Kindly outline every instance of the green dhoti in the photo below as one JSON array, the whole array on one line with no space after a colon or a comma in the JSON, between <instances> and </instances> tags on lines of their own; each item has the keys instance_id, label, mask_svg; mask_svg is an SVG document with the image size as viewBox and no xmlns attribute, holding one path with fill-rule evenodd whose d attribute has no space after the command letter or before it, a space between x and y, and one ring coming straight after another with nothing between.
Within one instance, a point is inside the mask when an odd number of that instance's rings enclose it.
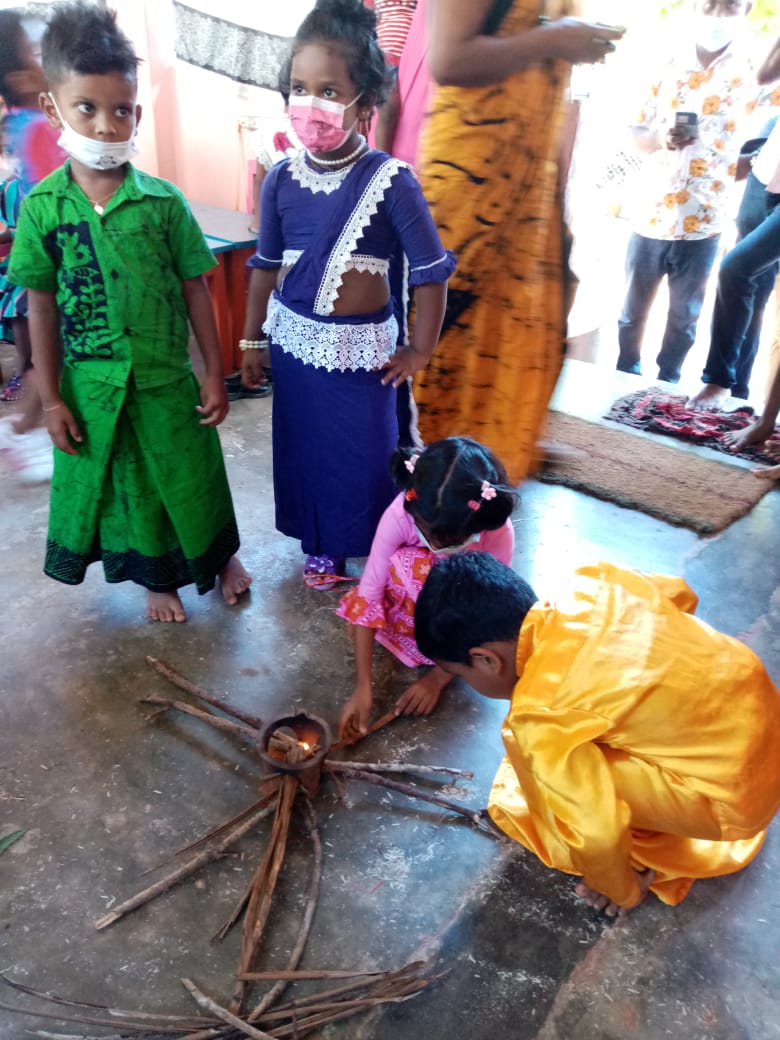
<instances>
[{"instance_id":1,"label":"green dhoti","mask_svg":"<svg viewBox=\"0 0 780 1040\"><path fill-rule=\"evenodd\" d=\"M102 559L107 582L133 581L153 591L170 591L194 582L200 594L212 589L217 575L239 548L239 538L219 440L215 427L201 426L195 408L200 402L198 385L192 374L170 384L138 391L132 378L124 388L80 378L66 365L60 391L84 437L75 457L55 449L45 574L67 584L81 583L89 563Z\"/></svg>"}]
</instances>

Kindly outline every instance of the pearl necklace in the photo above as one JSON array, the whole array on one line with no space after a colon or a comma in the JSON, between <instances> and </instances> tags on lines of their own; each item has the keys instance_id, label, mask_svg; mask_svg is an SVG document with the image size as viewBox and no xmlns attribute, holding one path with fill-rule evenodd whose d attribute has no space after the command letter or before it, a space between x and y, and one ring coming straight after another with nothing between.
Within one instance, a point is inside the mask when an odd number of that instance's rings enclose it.
<instances>
[{"instance_id":1,"label":"pearl necklace","mask_svg":"<svg viewBox=\"0 0 780 1040\"><path fill-rule=\"evenodd\" d=\"M306 149L306 157L313 163L323 167L334 168L351 162L356 159L367 146L365 138L360 135L360 141L356 149L348 155L335 160L327 160L318 158L313 155L310 150Z\"/></svg>"}]
</instances>

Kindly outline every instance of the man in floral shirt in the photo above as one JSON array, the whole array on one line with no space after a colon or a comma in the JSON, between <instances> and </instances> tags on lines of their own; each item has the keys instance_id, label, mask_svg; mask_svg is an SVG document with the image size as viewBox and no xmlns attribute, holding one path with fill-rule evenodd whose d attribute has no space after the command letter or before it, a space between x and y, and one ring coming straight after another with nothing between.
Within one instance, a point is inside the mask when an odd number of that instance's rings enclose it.
<instances>
[{"instance_id":1,"label":"man in floral shirt","mask_svg":"<svg viewBox=\"0 0 780 1040\"><path fill-rule=\"evenodd\" d=\"M756 77L738 44L751 4L746 0L693 0L695 47L688 44L684 53L668 62L651 91L650 98L632 131L638 148L647 155L644 164L645 185L639 197L626 259L627 291L619 323L619 371L641 374L640 354L644 329L653 300L664 276L668 278L669 304L665 333L657 359L659 379L677 383L684 358L693 343L709 276L716 257L723 220L740 147L747 134L746 125L760 95ZM689 121L689 126L677 125L677 116ZM780 104L780 91L770 100Z\"/></svg>"}]
</instances>

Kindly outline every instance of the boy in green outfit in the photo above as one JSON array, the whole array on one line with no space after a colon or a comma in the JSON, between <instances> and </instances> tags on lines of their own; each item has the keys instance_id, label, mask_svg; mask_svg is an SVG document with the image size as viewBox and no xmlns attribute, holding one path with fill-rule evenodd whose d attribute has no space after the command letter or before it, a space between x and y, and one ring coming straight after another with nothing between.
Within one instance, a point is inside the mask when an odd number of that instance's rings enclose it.
<instances>
[{"instance_id":1,"label":"boy in green outfit","mask_svg":"<svg viewBox=\"0 0 780 1040\"><path fill-rule=\"evenodd\" d=\"M238 559L238 533L216 427L228 411L215 319L203 274L216 264L182 194L174 185L136 170L130 163L141 108L136 102L138 57L110 11L93 4L71 3L56 7L42 41L43 65L50 92L41 96L41 106L53 126L63 129L59 143L72 158L32 190L22 207L9 270L9 280L28 289L30 333L46 423L55 449L45 573L65 583L80 584L90 563L101 558L108 582L131 580L147 588L147 617L159 621L186 621L178 589L193 582L202 594L220 580L224 600L233 605L252 581ZM188 358L188 317L204 362L205 374L199 387ZM58 340L64 352L62 375L58 377Z\"/></svg>"}]
</instances>

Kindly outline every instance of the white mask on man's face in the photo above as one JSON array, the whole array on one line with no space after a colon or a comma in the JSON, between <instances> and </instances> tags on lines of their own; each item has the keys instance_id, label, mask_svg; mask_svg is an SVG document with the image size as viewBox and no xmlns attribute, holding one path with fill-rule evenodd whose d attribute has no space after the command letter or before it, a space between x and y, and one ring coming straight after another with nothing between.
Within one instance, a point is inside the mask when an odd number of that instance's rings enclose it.
<instances>
[{"instance_id":1,"label":"white mask on man's face","mask_svg":"<svg viewBox=\"0 0 780 1040\"><path fill-rule=\"evenodd\" d=\"M714 15L698 14L696 22L696 43L703 50L709 53L716 53L730 44L737 34L741 24L741 19L736 16L719 17Z\"/></svg>"},{"instance_id":2,"label":"white mask on man's face","mask_svg":"<svg viewBox=\"0 0 780 1040\"><path fill-rule=\"evenodd\" d=\"M48 93L62 125L62 131L58 140L59 146L76 161L94 170L105 170L118 168L140 153L135 143L136 130L128 140L117 142L105 142L87 137L77 132L63 117L52 94Z\"/></svg>"}]
</instances>

